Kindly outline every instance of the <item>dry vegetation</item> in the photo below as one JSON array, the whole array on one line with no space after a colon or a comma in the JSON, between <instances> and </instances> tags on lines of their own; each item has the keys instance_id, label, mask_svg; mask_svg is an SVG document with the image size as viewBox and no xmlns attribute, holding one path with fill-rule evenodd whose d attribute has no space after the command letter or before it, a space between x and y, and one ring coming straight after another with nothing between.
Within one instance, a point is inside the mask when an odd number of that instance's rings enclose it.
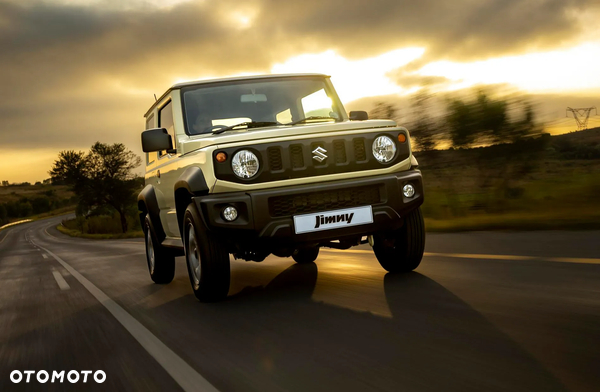
<instances>
[{"instance_id":1,"label":"dry vegetation","mask_svg":"<svg viewBox=\"0 0 600 392\"><path fill-rule=\"evenodd\" d=\"M471 149L422 152L417 155L424 177L426 202L423 207L429 231L463 230L514 229L600 229L600 209L598 205L600 184L600 129L585 131L552 137L546 136L526 140L513 144Z\"/></svg>"},{"instance_id":2,"label":"dry vegetation","mask_svg":"<svg viewBox=\"0 0 600 392\"><path fill-rule=\"evenodd\" d=\"M28 218L36 218L49 216L74 210L76 202L74 195L66 186L61 186L41 184L35 185L12 185L0 187L0 225Z\"/></svg>"}]
</instances>

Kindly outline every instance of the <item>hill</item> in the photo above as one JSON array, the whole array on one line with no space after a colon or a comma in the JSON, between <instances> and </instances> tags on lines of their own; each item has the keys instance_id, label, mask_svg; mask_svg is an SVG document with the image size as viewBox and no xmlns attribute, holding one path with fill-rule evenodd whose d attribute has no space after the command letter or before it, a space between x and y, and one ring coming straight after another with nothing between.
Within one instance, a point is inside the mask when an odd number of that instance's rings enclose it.
<instances>
[{"instance_id":1,"label":"hill","mask_svg":"<svg viewBox=\"0 0 600 392\"><path fill-rule=\"evenodd\" d=\"M521 229L600 228L600 209L597 205L600 183L600 128L555 136L545 135L515 143L468 149L433 151L415 153L424 177L426 201L423 210L428 222L428 228L432 230Z\"/></svg>"},{"instance_id":2,"label":"hill","mask_svg":"<svg viewBox=\"0 0 600 392\"><path fill-rule=\"evenodd\" d=\"M29 218L36 215L56 213L72 209L76 202L73 193L65 186L60 186L41 184L36 185L12 185L0 187L0 225L25 218Z\"/></svg>"}]
</instances>

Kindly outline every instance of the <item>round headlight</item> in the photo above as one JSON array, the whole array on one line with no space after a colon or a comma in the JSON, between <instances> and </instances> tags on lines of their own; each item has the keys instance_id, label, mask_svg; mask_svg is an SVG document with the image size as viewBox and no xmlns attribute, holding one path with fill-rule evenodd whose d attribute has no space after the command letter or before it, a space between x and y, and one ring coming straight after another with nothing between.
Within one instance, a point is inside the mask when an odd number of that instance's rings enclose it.
<instances>
[{"instance_id":1,"label":"round headlight","mask_svg":"<svg viewBox=\"0 0 600 392\"><path fill-rule=\"evenodd\" d=\"M238 177L243 178L250 178L257 174L259 169L259 161L256 155L250 151L246 150L242 150L237 152L234 156L232 160L232 168L234 172Z\"/></svg>"},{"instance_id":2,"label":"round headlight","mask_svg":"<svg viewBox=\"0 0 600 392\"><path fill-rule=\"evenodd\" d=\"M390 162L394 158L396 150L396 145L390 137L386 136L378 136L374 141L372 147L372 151L375 158L381 163L386 163Z\"/></svg>"}]
</instances>

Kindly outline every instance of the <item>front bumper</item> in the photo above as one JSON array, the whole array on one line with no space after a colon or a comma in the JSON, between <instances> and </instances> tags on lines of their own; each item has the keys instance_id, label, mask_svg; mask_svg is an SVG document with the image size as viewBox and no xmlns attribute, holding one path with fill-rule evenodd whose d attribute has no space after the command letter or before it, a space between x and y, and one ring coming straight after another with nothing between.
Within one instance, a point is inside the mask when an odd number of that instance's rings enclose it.
<instances>
[{"instance_id":1,"label":"front bumper","mask_svg":"<svg viewBox=\"0 0 600 392\"><path fill-rule=\"evenodd\" d=\"M368 235L379 231L395 229L402 226L404 216L420 206L423 202L422 176L419 170L413 169L396 173L363 178L244 192L212 194L193 198L208 229L230 242L251 247L264 245L272 242L276 247L281 247L306 243L320 243L347 237ZM295 234L293 215L330 211L338 209L363 206L371 204L373 213L373 223L302 234ZM238 211L238 218L232 222L224 221L220 212L227 206L234 206ZM402 195L402 187L409 182L415 187L415 195L411 198L407 198Z\"/></svg>"}]
</instances>

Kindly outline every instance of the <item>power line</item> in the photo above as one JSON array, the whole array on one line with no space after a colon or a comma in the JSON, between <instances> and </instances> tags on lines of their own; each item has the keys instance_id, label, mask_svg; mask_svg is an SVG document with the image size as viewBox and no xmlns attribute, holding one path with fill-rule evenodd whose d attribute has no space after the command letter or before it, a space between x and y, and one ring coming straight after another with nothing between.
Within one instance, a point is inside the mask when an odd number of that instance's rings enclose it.
<instances>
[{"instance_id":1,"label":"power line","mask_svg":"<svg viewBox=\"0 0 600 392\"><path fill-rule=\"evenodd\" d=\"M590 111L595 110L597 116L597 111L596 107L578 108L573 108L567 107L566 112L566 117L568 117L568 112L572 112L578 127L578 130L583 130L587 129L588 120L590 116Z\"/></svg>"}]
</instances>

